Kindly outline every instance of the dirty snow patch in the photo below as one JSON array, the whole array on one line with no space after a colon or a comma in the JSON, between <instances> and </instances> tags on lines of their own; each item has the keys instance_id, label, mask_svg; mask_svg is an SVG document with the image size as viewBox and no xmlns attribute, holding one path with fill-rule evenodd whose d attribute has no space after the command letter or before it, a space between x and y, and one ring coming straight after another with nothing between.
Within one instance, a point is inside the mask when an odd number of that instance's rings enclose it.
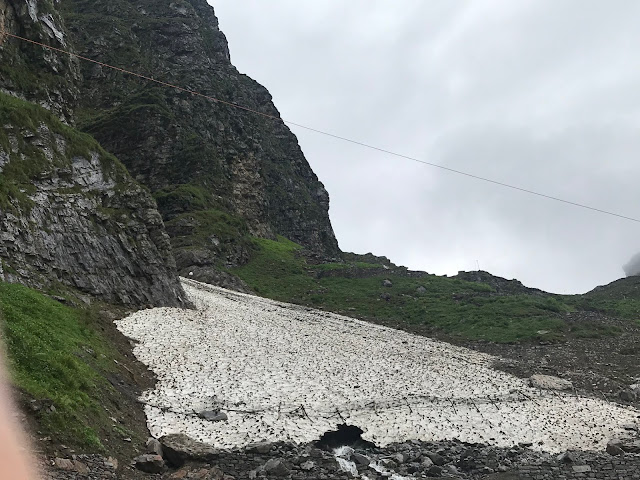
<instances>
[{"instance_id":1,"label":"dirty snow patch","mask_svg":"<svg viewBox=\"0 0 640 480\"><path fill-rule=\"evenodd\" d=\"M143 394L150 432L156 437L180 432L218 447L240 447L256 441L312 441L341 424L356 425L366 432L361 437L382 446L411 439L430 441L452 439L507 447L522 442L533 443L532 448L554 452L570 449L601 450L626 424L635 422L638 412L606 401L532 388L522 380L492 368L492 356L422 337L333 314L246 295L184 279L182 284L197 310L161 308L140 311L115 323L124 334L138 342L133 353L158 376L156 388ZM226 422L209 422L193 413L218 407L229 416Z\"/></svg>"}]
</instances>

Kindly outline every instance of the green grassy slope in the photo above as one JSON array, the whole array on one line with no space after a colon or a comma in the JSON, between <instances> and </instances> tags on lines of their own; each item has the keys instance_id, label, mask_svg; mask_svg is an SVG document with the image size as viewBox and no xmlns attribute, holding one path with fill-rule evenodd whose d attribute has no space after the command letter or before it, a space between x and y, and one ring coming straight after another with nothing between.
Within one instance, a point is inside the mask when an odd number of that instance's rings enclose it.
<instances>
[{"instance_id":1,"label":"green grassy slope","mask_svg":"<svg viewBox=\"0 0 640 480\"><path fill-rule=\"evenodd\" d=\"M94 430L89 424L89 419L101 412L91 394L96 391L97 374L87 361L89 355L96 355L95 362L104 362L106 345L86 326L90 319L87 311L76 310L63 305L21 285L0 284L0 311L4 319L4 328L12 376L16 385L35 399L51 400L55 408L42 411L42 423L69 437L65 441L77 439L83 444L99 449L103 447Z\"/></svg>"},{"instance_id":2,"label":"green grassy slope","mask_svg":"<svg viewBox=\"0 0 640 480\"><path fill-rule=\"evenodd\" d=\"M144 442L145 432L119 421L129 415L127 403L107 379L122 378L122 366L126 360L118 352L112 340L105 336L98 311L94 308L81 308L67 306L32 289L16 284L0 283L0 325L8 356L10 374L23 402L27 403L27 411L33 411L40 435L51 438L54 445L62 444L85 451L102 452L117 455L124 437L131 437L136 444Z\"/></svg>"},{"instance_id":3,"label":"green grassy slope","mask_svg":"<svg viewBox=\"0 0 640 480\"><path fill-rule=\"evenodd\" d=\"M618 317L630 319L640 319L640 277L635 276L617 280L608 285L599 287L591 291L584 295L576 296L571 300L580 308L586 310L603 312Z\"/></svg>"},{"instance_id":4,"label":"green grassy slope","mask_svg":"<svg viewBox=\"0 0 640 480\"><path fill-rule=\"evenodd\" d=\"M629 318L638 318L636 304L627 304L617 299L595 300L587 296L559 296L522 288L522 293L501 293L488 283L463 281L459 279L425 274L413 274L405 270L392 268L387 270L381 265L353 262L312 265L307 263L302 255L300 246L281 237L278 241L256 239L257 252L247 265L231 270L261 295L278 300L315 307L401 327L417 327L424 332L437 332L470 340L485 340L497 342L511 342L542 338L549 340L560 340L566 332L584 336L616 335L616 329L605 329L592 325L568 325L563 319L566 313L577 310L591 310ZM392 286L383 286L385 280L391 281Z\"/></svg>"}]
</instances>

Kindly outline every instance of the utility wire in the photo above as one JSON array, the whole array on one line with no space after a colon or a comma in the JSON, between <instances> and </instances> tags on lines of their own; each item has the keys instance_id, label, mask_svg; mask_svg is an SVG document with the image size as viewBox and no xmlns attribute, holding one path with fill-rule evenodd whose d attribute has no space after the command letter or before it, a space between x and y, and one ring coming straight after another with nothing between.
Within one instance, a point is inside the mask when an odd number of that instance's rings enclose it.
<instances>
[{"instance_id":1,"label":"utility wire","mask_svg":"<svg viewBox=\"0 0 640 480\"><path fill-rule=\"evenodd\" d=\"M234 103L227 101L186 88L156 79L152 77L104 63L63 49L58 48L20 36L6 32L3 28L0 32L0 46L6 36L32 44L85 61L151 82L212 101L274 120L332 138L353 144L372 150L419 163L463 176L525 193L619 218L640 223L640 219L635 218L546 194L459 170L433 163L345 137L291 121Z\"/></svg>"}]
</instances>

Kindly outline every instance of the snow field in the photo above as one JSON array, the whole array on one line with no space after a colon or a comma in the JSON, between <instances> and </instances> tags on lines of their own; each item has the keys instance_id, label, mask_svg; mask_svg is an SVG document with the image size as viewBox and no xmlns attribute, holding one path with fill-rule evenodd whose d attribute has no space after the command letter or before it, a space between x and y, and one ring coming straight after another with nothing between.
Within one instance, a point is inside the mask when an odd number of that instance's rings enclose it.
<instances>
[{"instance_id":1,"label":"snow field","mask_svg":"<svg viewBox=\"0 0 640 480\"><path fill-rule=\"evenodd\" d=\"M140 311L115 323L124 334L138 342L133 353L158 376L156 388L143 394L150 432L157 437L171 433L183 433L217 447L231 448L262 440L308 442L343 423L360 426L364 438L381 446L411 439L434 440L455 439L507 447L521 442L533 443L532 448L554 452L570 449L603 450L608 440L616 436L624 424L635 423L640 412L601 400L530 388L523 380L491 368L493 357L445 343L337 315L242 294L184 279L185 290L198 309L192 310L161 308ZM197 417L194 412L219 408L229 416L227 422L211 422Z\"/></svg>"}]
</instances>

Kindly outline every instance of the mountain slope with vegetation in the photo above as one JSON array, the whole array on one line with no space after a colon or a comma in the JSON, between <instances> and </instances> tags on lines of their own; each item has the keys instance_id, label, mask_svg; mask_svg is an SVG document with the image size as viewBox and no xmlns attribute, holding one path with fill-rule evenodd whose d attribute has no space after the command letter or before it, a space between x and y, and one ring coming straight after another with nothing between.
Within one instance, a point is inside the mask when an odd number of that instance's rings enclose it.
<instances>
[{"instance_id":1,"label":"mountain slope with vegetation","mask_svg":"<svg viewBox=\"0 0 640 480\"><path fill-rule=\"evenodd\" d=\"M383 258L346 254L342 263L315 263L306 259L301 246L281 237L276 241L256 238L257 251L246 265L230 270L242 279L260 295L282 301L311 306L425 334L457 338L463 340L483 340L495 342L513 342L537 340L558 342L574 336L606 336L622 334L622 329L594 324L576 324L567 321L569 313L581 311L595 312L628 320L630 324L640 324L640 297L634 287L635 297L621 298L618 293L623 285L637 285L637 279L625 279L585 295L566 296L550 294L523 286L520 282L499 278L484 272L462 272L454 277L432 275L395 266Z\"/></svg>"},{"instance_id":2,"label":"mountain slope with vegetation","mask_svg":"<svg viewBox=\"0 0 640 480\"><path fill-rule=\"evenodd\" d=\"M12 377L16 396L27 415L23 419L37 435L38 449L57 456L73 451L100 453L113 456L124 462L130 460L131 450L142 448L147 437L145 416L137 402L137 395L153 384L153 377L131 357L129 342L122 337L112 324L113 319L123 314L122 310L97 301L90 306L73 305L73 296L55 299L22 285L0 282L0 321L2 325L2 335L9 358L9 370Z\"/></svg>"},{"instance_id":3,"label":"mountain slope with vegetation","mask_svg":"<svg viewBox=\"0 0 640 480\"><path fill-rule=\"evenodd\" d=\"M161 86L90 64L83 64L78 116L80 128L98 138L102 145L121 159L136 179L148 186L155 196L171 237L179 272L207 282L225 275L221 267L244 264L251 253L247 235L274 239L276 235L282 235L327 258L337 257L339 250L328 216L329 196L304 157L296 138L282 121L268 91L250 78L239 73L231 63L227 43L212 9L205 0L156 1L68 0L63 3L63 15L69 26L73 41L82 54L116 66L125 68L244 107L240 109L178 90ZM245 110L251 109L269 118Z\"/></svg>"}]
</instances>

